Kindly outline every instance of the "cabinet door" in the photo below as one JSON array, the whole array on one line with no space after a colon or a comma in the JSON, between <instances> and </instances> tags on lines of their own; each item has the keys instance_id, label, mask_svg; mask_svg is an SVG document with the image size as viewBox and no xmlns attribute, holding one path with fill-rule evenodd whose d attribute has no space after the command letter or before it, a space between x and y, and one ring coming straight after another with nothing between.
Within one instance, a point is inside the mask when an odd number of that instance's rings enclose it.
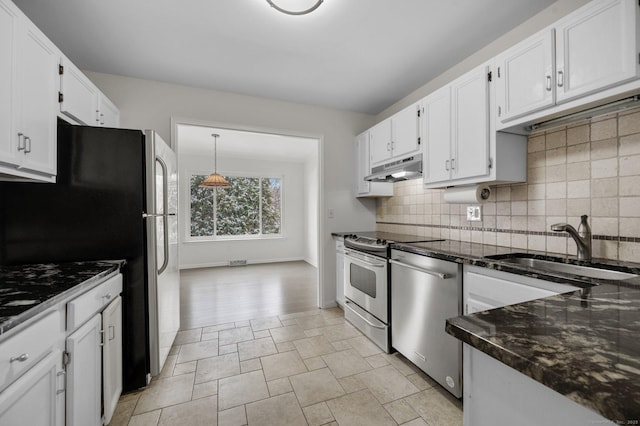
<instances>
[{"instance_id":1,"label":"cabinet door","mask_svg":"<svg viewBox=\"0 0 640 426\"><path fill-rule=\"evenodd\" d=\"M63 70L61 77L61 85L62 101L60 104L60 112L81 124L95 126L99 124L98 109L98 96L99 92L96 86L72 63L65 58L62 62Z\"/></svg>"},{"instance_id":2,"label":"cabinet door","mask_svg":"<svg viewBox=\"0 0 640 426\"><path fill-rule=\"evenodd\" d=\"M555 103L553 86L554 47L554 37L553 30L548 29L541 32L505 52L496 58L497 69L495 74L498 122L505 122L532 112L551 106Z\"/></svg>"},{"instance_id":3,"label":"cabinet door","mask_svg":"<svg viewBox=\"0 0 640 426\"><path fill-rule=\"evenodd\" d=\"M392 124L392 157L400 157L418 151L419 147L418 141L419 133L419 105L413 105L401 111L393 116L391 120Z\"/></svg>"},{"instance_id":4,"label":"cabinet door","mask_svg":"<svg viewBox=\"0 0 640 426\"><path fill-rule=\"evenodd\" d=\"M10 1L0 0L0 125L0 162L12 165L20 164L22 154L17 150L18 136L15 127L15 109L16 95L15 90L16 86L17 48L18 43L16 39L18 35L19 12Z\"/></svg>"},{"instance_id":5,"label":"cabinet door","mask_svg":"<svg viewBox=\"0 0 640 426\"><path fill-rule=\"evenodd\" d=\"M62 367L62 354L60 350L54 350L41 361L0 394L0 424L10 426L28 425L33 426L64 426L64 377Z\"/></svg>"},{"instance_id":6,"label":"cabinet door","mask_svg":"<svg viewBox=\"0 0 640 426\"><path fill-rule=\"evenodd\" d=\"M441 182L446 181L450 179L450 164L451 154L450 150L451 142L451 113L450 90L449 86L445 86L428 96L424 101L425 126L424 135L424 148L425 157L423 160L423 179L425 184Z\"/></svg>"},{"instance_id":7,"label":"cabinet door","mask_svg":"<svg viewBox=\"0 0 640 426\"><path fill-rule=\"evenodd\" d=\"M357 136L356 141L356 191L358 195L368 194L370 190L370 182L364 180L364 177L370 174L369 141L369 131Z\"/></svg>"},{"instance_id":8,"label":"cabinet door","mask_svg":"<svg viewBox=\"0 0 640 426\"><path fill-rule=\"evenodd\" d=\"M607 1L595 1L583 8L579 14L574 14L559 22L556 28L556 81L558 102L566 101L624 81L636 78L638 74L638 60L636 27L638 16L638 2L631 0L611 0Z\"/></svg>"},{"instance_id":9,"label":"cabinet door","mask_svg":"<svg viewBox=\"0 0 640 426\"><path fill-rule=\"evenodd\" d=\"M391 157L391 120L387 119L370 129L370 162L372 166L378 165L383 163Z\"/></svg>"},{"instance_id":10,"label":"cabinet door","mask_svg":"<svg viewBox=\"0 0 640 426\"><path fill-rule=\"evenodd\" d=\"M120 128L120 113L118 108L104 95L100 93L99 100L99 122L100 126L115 128Z\"/></svg>"},{"instance_id":11,"label":"cabinet door","mask_svg":"<svg viewBox=\"0 0 640 426\"><path fill-rule=\"evenodd\" d=\"M50 175L56 175L56 146L57 102L58 52L53 44L30 22L25 20L20 40L20 65L19 83L20 120L21 124L17 130L25 135L22 167L31 170Z\"/></svg>"},{"instance_id":12,"label":"cabinet door","mask_svg":"<svg viewBox=\"0 0 640 426\"><path fill-rule=\"evenodd\" d=\"M67 367L67 399L66 403L67 415L67 426L92 426L101 424L101 315L97 314L68 337L66 343L69 356L69 363Z\"/></svg>"},{"instance_id":13,"label":"cabinet door","mask_svg":"<svg viewBox=\"0 0 640 426\"><path fill-rule=\"evenodd\" d=\"M104 424L109 424L122 391L122 298L119 296L112 301L102 313L102 328L104 332L103 338L104 342L103 347L103 382L104 414Z\"/></svg>"},{"instance_id":14,"label":"cabinet door","mask_svg":"<svg viewBox=\"0 0 640 426\"><path fill-rule=\"evenodd\" d=\"M451 164L452 179L458 179L489 175L489 116L488 65L482 65L469 72L451 84L452 113L453 133L452 131L453 149Z\"/></svg>"}]
</instances>

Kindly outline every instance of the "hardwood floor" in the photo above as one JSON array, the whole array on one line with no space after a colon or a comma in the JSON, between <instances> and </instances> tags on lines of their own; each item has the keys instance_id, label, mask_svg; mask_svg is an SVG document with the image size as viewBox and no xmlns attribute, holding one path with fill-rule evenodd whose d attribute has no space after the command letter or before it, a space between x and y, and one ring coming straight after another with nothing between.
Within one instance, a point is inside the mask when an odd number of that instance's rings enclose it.
<instances>
[{"instance_id":1,"label":"hardwood floor","mask_svg":"<svg viewBox=\"0 0 640 426\"><path fill-rule=\"evenodd\" d=\"M303 261L241 266L191 269L181 271L181 329L184 330L232 322L313 310L317 307L317 269Z\"/></svg>"}]
</instances>

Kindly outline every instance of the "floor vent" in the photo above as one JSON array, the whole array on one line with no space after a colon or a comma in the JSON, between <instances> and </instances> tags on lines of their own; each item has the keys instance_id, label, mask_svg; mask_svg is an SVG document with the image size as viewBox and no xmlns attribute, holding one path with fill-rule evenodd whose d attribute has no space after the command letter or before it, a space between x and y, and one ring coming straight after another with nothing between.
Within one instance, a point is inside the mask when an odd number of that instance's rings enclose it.
<instances>
[{"instance_id":1,"label":"floor vent","mask_svg":"<svg viewBox=\"0 0 640 426\"><path fill-rule=\"evenodd\" d=\"M233 267L234 266L244 266L247 264L247 260L233 260L229 261L229 266Z\"/></svg>"}]
</instances>

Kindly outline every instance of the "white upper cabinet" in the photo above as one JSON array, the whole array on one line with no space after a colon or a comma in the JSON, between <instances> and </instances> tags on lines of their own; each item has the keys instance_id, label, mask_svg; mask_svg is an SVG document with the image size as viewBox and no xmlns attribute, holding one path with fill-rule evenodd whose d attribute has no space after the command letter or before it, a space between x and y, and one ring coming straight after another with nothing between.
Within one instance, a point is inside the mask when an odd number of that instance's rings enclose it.
<instances>
[{"instance_id":1,"label":"white upper cabinet","mask_svg":"<svg viewBox=\"0 0 640 426\"><path fill-rule=\"evenodd\" d=\"M60 65L60 92L59 96L60 106L60 112L64 118L69 119L76 123L90 126L111 127L115 128L119 127L119 110L75 65L66 58L62 58Z\"/></svg>"},{"instance_id":2,"label":"white upper cabinet","mask_svg":"<svg viewBox=\"0 0 640 426\"><path fill-rule=\"evenodd\" d=\"M450 167L451 155L451 94L450 86L448 85L432 93L424 99L424 133L425 137L424 146L425 157L423 163L423 178L425 183L435 183L448 181L451 177Z\"/></svg>"},{"instance_id":3,"label":"white upper cabinet","mask_svg":"<svg viewBox=\"0 0 640 426\"><path fill-rule=\"evenodd\" d=\"M428 188L440 188L448 186L488 183L522 182L526 180L526 136L496 132L493 123L490 106L493 98L490 79L494 72L489 64L484 64L470 71L424 99L424 130L425 140L424 147L425 167L423 167L423 185Z\"/></svg>"},{"instance_id":4,"label":"white upper cabinet","mask_svg":"<svg viewBox=\"0 0 640 426\"><path fill-rule=\"evenodd\" d=\"M467 73L450 84L425 98L425 131L426 137L425 150L428 169L422 174L425 185L438 187L440 183L489 176L489 96L488 65L484 64Z\"/></svg>"},{"instance_id":5,"label":"white upper cabinet","mask_svg":"<svg viewBox=\"0 0 640 426\"><path fill-rule=\"evenodd\" d=\"M559 21L556 25L556 82L558 102L569 100L638 77L638 39L636 30L639 6L637 0L601 0L591 2L573 14Z\"/></svg>"},{"instance_id":6,"label":"white upper cabinet","mask_svg":"<svg viewBox=\"0 0 640 426\"><path fill-rule=\"evenodd\" d=\"M356 167L356 197L372 197L393 196L393 183L381 182L369 182L363 178L371 174L370 159L370 132L368 131L357 136L355 141Z\"/></svg>"},{"instance_id":7,"label":"white upper cabinet","mask_svg":"<svg viewBox=\"0 0 640 426\"><path fill-rule=\"evenodd\" d=\"M59 55L58 51L45 35L41 32L29 20L22 20L23 25L18 38L18 95L16 100L17 108L16 120L17 124L14 131L18 140L17 148L23 156L19 167L42 175L44 180L54 179L56 172L56 157L57 121L56 117L57 99L57 89L58 85L56 80Z\"/></svg>"},{"instance_id":8,"label":"white upper cabinet","mask_svg":"<svg viewBox=\"0 0 640 426\"><path fill-rule=\"evenodd\" d=\"M370 158L372 166L383 164L394 158L400 158L420 151L420 133L419 135L421 105L412 105L399 112L370 129L370 135L371 153Z\"/></svg>"},{"instance_id":9,"label":"white upper cabinet","mask_svg":"<svg viewBox=\"0 0 640 426\"><path fill-rule=\"evenodd\" d=\"M555 103L555 90L553 90L554 72L554 34L552 30L548 29L539 33L499 55L496 59L496 82L497 114L498 120L505 122L529 113L551 106Z\"/></svg>"},{"instance_id":10,"label":"white upper cabinet","mask_svg":"<svg viewBox=\"0 0 640 426\"><path fill-rule=\"evenodd\" d=\"M15 125L15 113L17 74L17 51L18 43L17 39L19 32L19 12L12 3L0 0L0 163L16 166L20 164L22 153L18 152L17 147L18 136L14 129Z\"/></svg>"},{"instance_id":11,"label":"white upper cabinet","mask_svg":"<svg viewBox=\"0 0 640 426\"><path fill-rule=\"evenodd\" d=\"M370 128L370 164L377 164L382 163L392 157L391 145L392 141L391 124L391 119L387 119Z\"/></svg>"},{"instance_id":12,"label":"white upper cabinet","mask_svg":"<svg viewBox=\"0 0 640 426\"><path fill-rule=\"evenodd\" d=\"M98 109L98 103L99 91L95 85L68 59L63 57L60 64L60 93L59 97L61 114L73 120L79 124L94 126L99 124Z\"/></svg>"},{"instance_id":13,"label":"white upper cabinet","mask_svg":"<svg viewBox=\"0 0 640 426\"><path fill-rule=\"evenodd\" d=\"M583 105L591 105L609 97L619 97L632 90L637 90L638 86L628 87L624 85L640 77L638 21L640 17L640 7L636 0L594 0L554 24L504 52L496 57L496 95L497 131L522 123L567 110L577 110Z\"/></svg>"},{"instance_id":14,"label":"white upper cabinet","mask_svg":"<svg viewBox=\"0 0 640 426\"><path fill-rule=\"evenodd\" d=\"M452 140L454 144L452 148L451 169L453 179L461 179L489 175L489 69L488 65L482 65L469 72L451 84L452 115Z\"/></svg>"}]
</instances>

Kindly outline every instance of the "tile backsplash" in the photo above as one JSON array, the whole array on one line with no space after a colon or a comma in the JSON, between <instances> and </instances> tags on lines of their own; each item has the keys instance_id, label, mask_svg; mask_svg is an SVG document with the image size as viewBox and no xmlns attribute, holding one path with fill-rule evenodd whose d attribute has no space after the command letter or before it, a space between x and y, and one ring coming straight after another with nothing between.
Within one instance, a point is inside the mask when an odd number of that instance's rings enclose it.
<instances>
[{"instance_id":1,"label":"tile backsplash","mask_svg":"<svg viewBox=\"0 0 640 426\"><path fill-rule=\"evenodd\" d=\"M530 135L528 141L528 174L527 183L491 187L492 194L488 202L482 204L482 221L470 222L466 220L466 204L449 204L442 201L443 190L424 189L420 179L394 183L394 197L377 199L377 230L457 240L575 255L576 243L564 233L553 233L550 228L553 223L566 222L577 228L582 214L588 214L593 236L593 257L640 262L640 108L615 114L611 114Z\"/></svg>"}]
</instances>

